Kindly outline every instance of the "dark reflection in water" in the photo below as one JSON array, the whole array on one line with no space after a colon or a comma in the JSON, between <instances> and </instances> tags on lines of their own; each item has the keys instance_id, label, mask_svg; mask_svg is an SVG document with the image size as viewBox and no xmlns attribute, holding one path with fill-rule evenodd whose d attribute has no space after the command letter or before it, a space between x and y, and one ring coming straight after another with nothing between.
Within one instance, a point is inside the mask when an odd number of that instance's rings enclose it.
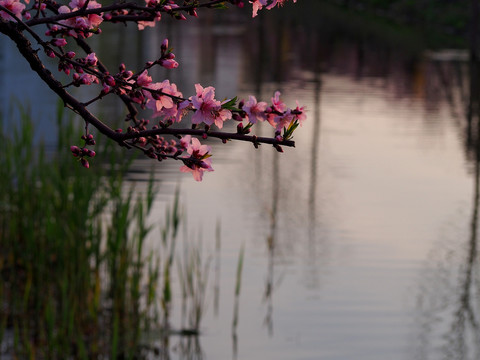
<instances>
[{"instance_id":1,"label":"dark reflection in water","mask_svg":"<svg viewBox=\"0 0 480 360\"><path fill-rule=\"evenodd\" d=\"M470 62L466 62L465 55L459 59L458 53L449 59L435 59L435 67L442 82L445 98L452 112L452 117L465 129L464 146L467 158L472 162L473 187L470 223L459 221L460 230L448 234L446 239L436 244L428 263L428 273L423 279L418 299L419 323L419 334L416 358L421 360L433 358L466 360L480 358L480 306L478 232L478 225L480 194L480 156L479 125L480 119L479 96L479 64L474 55L470 57Z\"/></svg>"}]
</instances>

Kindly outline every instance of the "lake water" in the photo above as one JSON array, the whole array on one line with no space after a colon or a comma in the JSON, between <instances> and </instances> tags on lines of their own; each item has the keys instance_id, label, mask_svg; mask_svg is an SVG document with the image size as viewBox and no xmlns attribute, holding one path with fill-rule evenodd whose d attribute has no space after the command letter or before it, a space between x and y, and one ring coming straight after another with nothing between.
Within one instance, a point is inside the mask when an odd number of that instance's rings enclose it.
<instances>
[{"instance_id":1,"label":"lake water","mask_svg":"<svg viewBox=\"0 0 480 360\"><path fill-rule=\"evenodd\" d=\"M230 16L220 25L207 16L202 23L192 22L179 27L167 21L161 30L167 33L181 66L172 72L158 72L159 80L168 75L185 94L192 93L195 82L216 86L218 98L252 94L267 101L278 88L287 104L294 106L296 99L308 109L308 121L295 133L296 149L285 148L282 155L264 144L257 151L250 144L234 143L224 145L212 140L214 172L205 174L202 184L178 172L179 163L156 164L160 188L151 222L159 225L178 185L189 239L201 243L205 258L211 256L206 311L198 338L171 337L162 358L175 359L340 359L345 360L424 359L479 359L480 351L477 233L478 169L474 147L468 141L465 109L468 102L468 67L459 53L438 52L429 56L421 49L387 41L378 30L365 31L361 36L292 21L288 27L270 13L246 23ZM164 34L150 31L138 41L138 56L130 60L134 64L156 56ZM245 251L238 305L238 325L233 327L237 263L242 247ZM152 162L143 159L135 163L131 181L144 179ZM160 239L157 227L150 239L154 252ZM174 294L173 327L180 322ZM44 111L32 95L32 108ZM221 229L219 250L216 235L217 225ZM266 126L258 131L265 136L271 132ZM144 182L137 182L140 192Z\"/></svg>"}]
</instances>

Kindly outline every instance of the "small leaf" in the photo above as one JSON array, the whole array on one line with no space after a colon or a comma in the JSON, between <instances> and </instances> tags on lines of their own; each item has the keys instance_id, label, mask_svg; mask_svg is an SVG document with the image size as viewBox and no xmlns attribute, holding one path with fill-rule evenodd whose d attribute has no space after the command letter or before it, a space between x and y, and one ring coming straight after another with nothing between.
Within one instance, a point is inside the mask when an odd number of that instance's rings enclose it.
<instances>
[{"instance_id":1,"label":"small leaf","mask_svg":"<svg viewBox=\"0 0 480 360\"><path fill-rule=\"evenodd\" d=\"M224 3L226 2L222 2L220 3L208 6L209 8L220 9L228 9L228 6Z\"/></svg>"},{"instance_id":2,"label":"small leaf","mask_svg":"<svg viewBox=\"0 0 480 360\"><path fill-rule=\"evenodd\" d=\"M239 111L233 106L235 105L237 101L237 97L235 96L234 98L221 105L223 109L227 109L237 111L235 110Z\"/></svg>"}]
</instances>

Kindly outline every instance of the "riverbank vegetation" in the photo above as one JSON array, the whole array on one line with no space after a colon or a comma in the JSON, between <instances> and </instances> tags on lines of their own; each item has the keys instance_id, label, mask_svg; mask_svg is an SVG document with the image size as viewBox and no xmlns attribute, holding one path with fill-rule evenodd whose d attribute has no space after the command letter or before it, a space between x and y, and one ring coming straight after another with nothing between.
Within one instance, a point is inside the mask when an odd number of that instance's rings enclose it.
<instances>
[{"instance_id":1,"label":"riverbank vegetation","mask_svg":"<svg viewBox=\"0 0 480 360\"><path fill-rule=\"evenodd\" d=\"M34 140L34 125L28 110L20 111L20 127L13 129L0 126L0 165L2 169L0 203L0 354L25 359L82 359L105 358L137 359L147 352L155 350L142 343L142 335L148 330L169 323L166 318L172 301L170 270L176 268L174 251L165 255L145 250L145 239L152 228L146 221L152 209L156 190L155 182L151 179L143 196L123 179L131 161L124 158L116 147L108 144L98 145L101 150L95 158L96 166L88 170L76 164L68 150L73 140L80 137L81 129L75 129L59 107L58 141L56 150L49 152ZM177 197L171 216L166 219L163 241L165 248L174 244L180 218Z\"/></svg>"}]
</instances>

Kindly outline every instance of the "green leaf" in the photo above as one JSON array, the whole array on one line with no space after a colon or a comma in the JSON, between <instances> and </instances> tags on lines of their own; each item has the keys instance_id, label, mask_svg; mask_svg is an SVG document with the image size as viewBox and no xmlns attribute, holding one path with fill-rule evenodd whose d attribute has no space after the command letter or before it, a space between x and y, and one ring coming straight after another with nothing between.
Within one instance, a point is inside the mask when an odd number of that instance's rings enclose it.
<instances>
[{"instance_id":1,"label":"green leaf","mask_svg":"<svg viewBox=\"0 0 480 360\"><path fill-rule=\"evenodd\" d=\"M227 109L231 110L238 111L240 110L236 108L233 106L235 105L237 101L237 97L235 96L234 98L221 105L223 109Z\"/></svg>"},{"instance_id":2,"label":"green leaf","mask_svg":"<svg viewBox=\"0 0 480 360\"><path fill-rule=\"evenodd\" d=\"M228 6L224 3L226 2L223 2L209 6L209 8L220 9L228 9Z\"/></svg>"}]
</instances>

